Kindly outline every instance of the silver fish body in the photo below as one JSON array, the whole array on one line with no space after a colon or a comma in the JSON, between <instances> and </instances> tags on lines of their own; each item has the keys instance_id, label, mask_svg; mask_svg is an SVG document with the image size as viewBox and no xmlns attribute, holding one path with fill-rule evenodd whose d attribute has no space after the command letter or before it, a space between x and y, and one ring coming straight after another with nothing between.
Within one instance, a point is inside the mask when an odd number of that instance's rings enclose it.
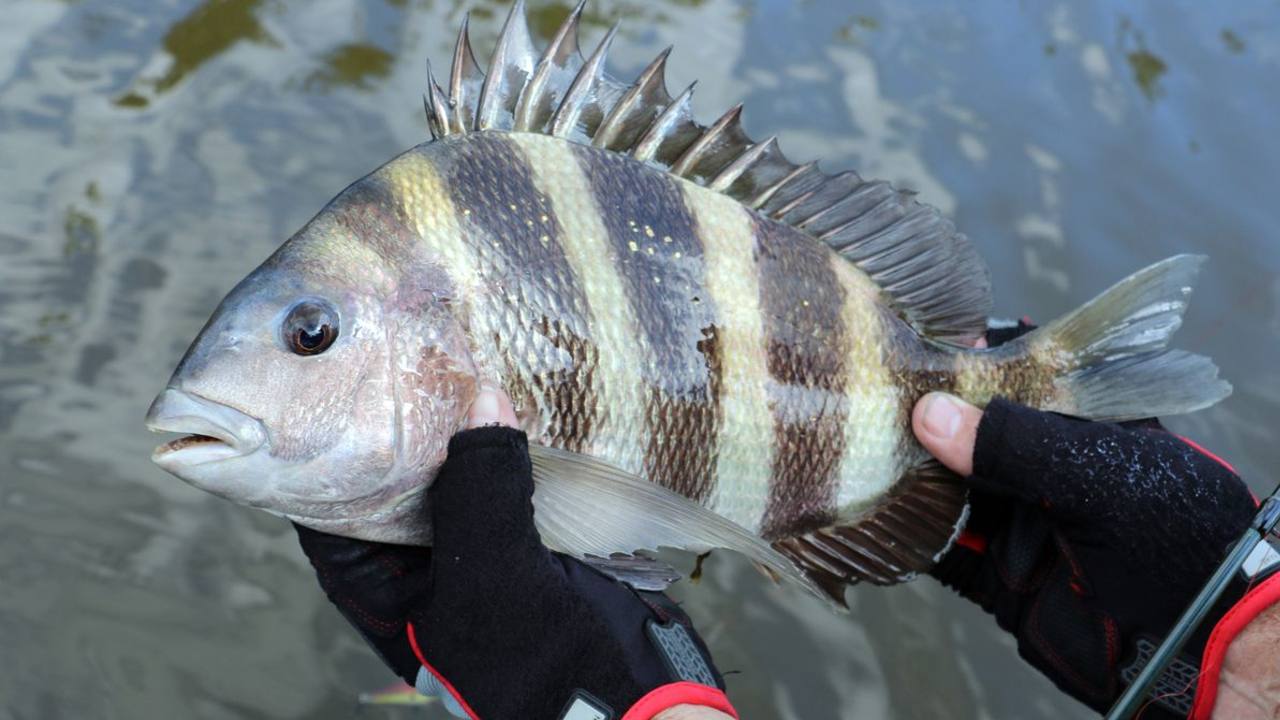
<instances>
[{"instance_id":1,"label":"silver fish body","mask_svg":"<svg viewBox=\"0 0 1280 720\"><path fill-rule=\"evenodd\" d=\"M604 44L586 60L572 47L579 7L541 58L534 58L518 4L502 36L489 77L480 77L464 32L446 91L430 81L426 109L435 140L413 148L347 189L224 300L151 410L151 427L206 436L159 448L156 462L205 489L329 532L403 544L430 542L419 503L480 384L505 388L534 447L539 527L549 545L583 556L668 547L740 549L766 567L839 599L850 581L898 582L927 567L948 547L964 519L965 491L925 455L910 434L910 407L926 391L947 390L980 404L998 393L1040 407L1104 419L1183 412L1210 404L1230 391L1207 359L1163 349L1180 318L1199 259L1179 256L1141 271L1083 308L997 351L973 350L991 306L985 265L948 220L887 184L790 164L772 141L753 143L739 127L737 108L706 128L691 121L687 93L672 99L662 86L663 54L631 85L603 74Z\"/></svg>"}]
</instances>

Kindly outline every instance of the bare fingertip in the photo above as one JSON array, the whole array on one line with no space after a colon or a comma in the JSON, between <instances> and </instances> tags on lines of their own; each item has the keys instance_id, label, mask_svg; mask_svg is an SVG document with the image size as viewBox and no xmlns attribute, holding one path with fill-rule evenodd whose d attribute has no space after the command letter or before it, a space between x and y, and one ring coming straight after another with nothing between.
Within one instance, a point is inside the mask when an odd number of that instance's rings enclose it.
<instances>
[{"instance_id":1,"label":"bare fingertip","mask_svg":"<svg viewBox=\"0 0 1280 720\"><path fill-rule=\"evenodd\" d=\"M917 439L926 450L948 467L965 477L972 472L972 452L976 425L981 417L981 411L956 397L942 392L932 392L923 397L913 409L912 428Z\"/></svg>"},{"instance_id":2,"label":"bare fingertip","mask_svg":"<svg viewBox=\"0 0 1280 720\"><path fill-rule=\"evenodd\" d=\"M470 409L466 424L467 429L488 426L498 426L517 427L517 422L514 410L511 402L507 395L500 389L483 384L479 389Z\"/></svg>"}]
</instances>

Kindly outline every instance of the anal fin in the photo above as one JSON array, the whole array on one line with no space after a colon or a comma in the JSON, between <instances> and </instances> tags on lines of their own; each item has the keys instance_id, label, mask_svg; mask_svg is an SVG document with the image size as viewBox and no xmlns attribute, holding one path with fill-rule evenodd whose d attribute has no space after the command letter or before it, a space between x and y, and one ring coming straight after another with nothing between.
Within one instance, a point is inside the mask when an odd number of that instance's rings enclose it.
<instances>
[{"instance_id":1,"label":"anal fin","mask_svg":"<svg viewBox=\"0 0 1280 720\"><path fill-rule=\"evenodd\" d=\"M864 581L879 585L889 585L907 581L932 567L953 544L967 517L967 491L956 475L931 459L907 472L881 502L857 519L774 541L773 547L797 564L823 592L838 604L845 605L844 593L848 585Z\"/></svg>"}]
</instances>

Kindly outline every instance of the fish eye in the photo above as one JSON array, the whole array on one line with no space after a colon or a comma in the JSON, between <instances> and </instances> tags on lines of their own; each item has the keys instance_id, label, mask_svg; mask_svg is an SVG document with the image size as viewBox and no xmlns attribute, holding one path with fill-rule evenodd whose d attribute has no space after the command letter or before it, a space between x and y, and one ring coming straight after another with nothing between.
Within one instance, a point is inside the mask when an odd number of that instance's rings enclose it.
<instances>
[{"instance_id":1,"label":"fish eye","mask_svg":"<svg viewBox=\"0 0 1280 720\"><path fill-rule=\"evenodd\" d=\"M282 337L289 350L298 355L306 356L317 355L327 350L339 335L339 325L337 312L328 303L317 300L306 300L300 302L291 309L284 320L282 327Z\"/></svg>"}]
</instances>

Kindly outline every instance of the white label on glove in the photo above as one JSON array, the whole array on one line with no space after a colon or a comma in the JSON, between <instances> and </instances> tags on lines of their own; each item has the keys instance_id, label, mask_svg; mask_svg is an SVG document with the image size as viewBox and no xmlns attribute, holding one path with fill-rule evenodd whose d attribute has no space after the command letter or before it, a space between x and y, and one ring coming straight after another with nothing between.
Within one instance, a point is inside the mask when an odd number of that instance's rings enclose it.
<instances>
[{"instance_id":1,"label":"white label on glove","mask_svg":"<svg viewBox=\"0 0 1280 720\"><path fill-rule=\"evenodd\" d=\"M1247 578L1252 579L1265 570L1280 562L1280 555L1265 537L1253 550L1241 566L1241 570Z\"/></svg>"},{"instance_id":2,"label":"white label on glove","mask_svg":"<svg viewBox=\"0 0 1280 720\"><path fill-rule=\"evenodd\" d=\"M587 697L585 693L579 690L561 715L559 720L610 720L613 713L603 706L593 703L591 698Z\"/></svg>"}]
</instances>

